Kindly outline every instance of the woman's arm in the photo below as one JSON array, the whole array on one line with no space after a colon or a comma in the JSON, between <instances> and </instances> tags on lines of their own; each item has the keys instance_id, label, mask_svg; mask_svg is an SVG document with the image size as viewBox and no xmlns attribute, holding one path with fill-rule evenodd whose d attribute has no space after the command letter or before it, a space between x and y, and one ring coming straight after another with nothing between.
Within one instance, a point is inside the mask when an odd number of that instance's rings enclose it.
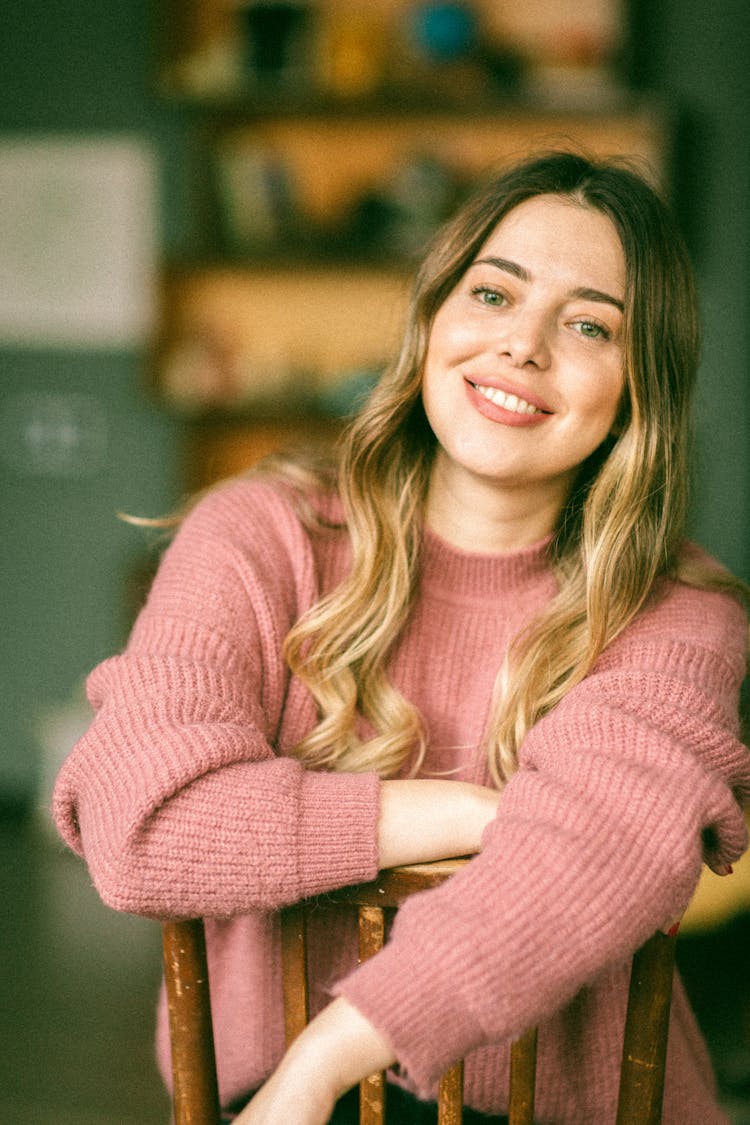
<instances>
[{"instance_id":1,"label":"woman's arm","mask_svg":"<svg viewBox=\"0 0 750 1125\"><path fill-rule=\"evenodd\" d=\"M473 854L479 851L482 834L495 815L500 797L500 791L464 782L418 779L386 781L381 784L381 800L378 833L379 867L384 868Z\"/></svg>"},{"instance_id":2,"label":"woman's arm","mask_svg":"<svg viewBox=\"0 0 750 1125\"><path fill-rule=\"evenodd\" d=\"M166 554L124 653L104 662L88 679L89 696L96 713L92 726L62 767L53 803L57 824L67 843L85 857L100 895L113 908L157 917L226 916L254 909L274 909L308 895L376 876L380 781L376 775L311 772L287 751L315 723L315 705L298 682L291 681L280 650L290 625L318 595L316 546L287 499L266 483L243 481L213 492L188 515ZM325 549L336 552L336 539L329 538Z\"/></svg>"},{"instance_id":3,"label":"woman's arm","mask_svg":"<svg viewBox=\"0 0 750 1125\"><path fill-rule=\"evenodd\" d=\"M289 505L268 488L245 482L213 493L190 514L167 553L125 652L94 670L87 685L97 714L92 726L63 766L55 792L55 816L67 843L84 854L101 897L115 909L153 916L229 915L252 909L272 910L306 896L373 878L379 867L475 852L498 795L467 784L444 781L395 781L382 784L376 775L308 771L300 762L277 752L281 726L288 744L316 722L313 702L289 676L280 649L292 621L317 596L315 559L310 540Z\"/></svg>"},{"instance_id":4,"label":"woman's arm","mask_svg":"<svg viewBox=\"0 0 750 1125\"><path fill-rule=\"evenodd\" d=\"M346 999L340 998L334 1001L311 1022L289 1049L278 1068L235 1121L235 1125L277 1125L281 1122L293 1122L297 1125L326 1125L336 1101L346 1091L368 1075L385 1069L395 1061L395 1056L389 1044L363 1016Z\"/></svg>"},{"instance_id":5,"label":"woman's arm","mask_svg":"<svg viewBox=\"0 0 750 1125\"><path fill-rule=\"evenodd\" d=\"M656 929L681 913L693 892L704 860L723 870L745 849L747 837L738 801L750 797L750 756L738 739L737 699L744 668L746 623L739 605L722 596L680 589L643 617L605 653L595 671L530 731L522 749L520 770L503 790L497 814L485 831L480 854L444 885L408 900L399 912L387 947L335 987L387 1039L421 1096L427 1096L443 1069L482 1043L514 1035L565 1004L606 966L620 963Z\"/></svg>"}]
</instances>

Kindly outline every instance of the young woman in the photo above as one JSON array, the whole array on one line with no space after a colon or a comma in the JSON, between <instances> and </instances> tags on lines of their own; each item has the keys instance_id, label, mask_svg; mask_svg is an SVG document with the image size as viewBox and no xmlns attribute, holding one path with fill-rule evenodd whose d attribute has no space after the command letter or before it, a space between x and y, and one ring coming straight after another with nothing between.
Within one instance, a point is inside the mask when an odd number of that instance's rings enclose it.
<instances>
[{"instance_id":1,"label":"young woman","mask_svg":"<svg viewBox=\"0 0 750 1125\"><path fill-rule=\"evenodd\" d=\"M61 771L54 808L63 837L86 858L101 896L115 908L158 917L207 915L221 1096L242 1123L315 1125L348 1118L348 1089L369 1072L389 1065L404 1121L428 1120L437 1077L453 1060L466 1058L466 1096L474 1114L503 1120L510 1040L531 1024L540 1023L537 1118L547 1125L613 1121L629 955L649 934L684 911L704 862L723 875L747 843L740 805L750 792L750 762L738 735L738 693L745 669L747 626L738 584L683 538L689 398L698 358L694 290L686 255L662 204L642 179L624 167L561 153L535 158L487 181L438 238L418 277L402 352L350 428L335 467L315 471L297 462L223 486L203 499L180 525L125 652L95 669L88 686L98 716ZM354 934L342 918L311 925L315 1020L284 1056L276 909L299 898L370 878L392 864L477 853L450 882L405 904L386 949L357 969ZM664 1121L715 1125L726 1120L716 1103L706 1052L679 983L673 1000ZM166 1028L161 1009L159 1053L166 1071Z\"/></svg>"}]
</instances>

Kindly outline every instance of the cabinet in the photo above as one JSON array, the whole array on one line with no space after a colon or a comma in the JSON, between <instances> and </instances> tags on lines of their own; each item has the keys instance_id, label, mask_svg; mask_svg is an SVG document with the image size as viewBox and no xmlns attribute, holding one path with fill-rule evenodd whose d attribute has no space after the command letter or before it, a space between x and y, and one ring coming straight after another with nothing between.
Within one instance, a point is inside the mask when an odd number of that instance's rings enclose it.
<instances>
[{"instance_id":1,"label":"cabinet","mask_svg":"<svg viewBox=\"0 0 750 1125\"><path fill-rule=\"evenodd\" d=\"M190 419L192 486L242 466L289 436L310 435L327 440L362 389L381 371L397 344L412 274L436 226L447 217L480 171L534 149L575 145L600 154L625 153L644 159L658 177L664 175L669 129L663 109L638 100L622 81L622 61L627 55L626 15L615 0L583 0L573 7L542 0L510 7L489 2L428 4L397 0L262 3L257 0L172 0L159 80L163 93L183 104L195 142L195 223L184 254L163 269L161 329L155 374L162 400Z\"/></svg>"}]
</instances>

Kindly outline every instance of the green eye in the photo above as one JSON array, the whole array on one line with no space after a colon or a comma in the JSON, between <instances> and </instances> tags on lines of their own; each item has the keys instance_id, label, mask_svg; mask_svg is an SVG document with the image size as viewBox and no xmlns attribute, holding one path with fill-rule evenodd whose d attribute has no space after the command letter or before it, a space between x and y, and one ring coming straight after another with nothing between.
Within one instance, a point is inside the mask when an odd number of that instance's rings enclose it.
<instances>
[{"instance_id":1,"label":"green eye","mask_svg":"<svg viewBox=\"0 0 750 1125\"><path fill-rule=\"evenodd\" d=\"M477 286L472 289L472 296L477 297L481 303L491 306L502 306L505 302L505 297L501 292L488 286Z\"/></svg>"},{"instance_id":2,"label":"green eye","mask_svg":"<svg viewBox=\"0 0 750 1125\"><path fill-rule=\"evenodd\" d=\"M581 335L588 339L610 339L610 332L602 325L593 321L578 321L578 325Z\"/></svg>"}]
</instances>

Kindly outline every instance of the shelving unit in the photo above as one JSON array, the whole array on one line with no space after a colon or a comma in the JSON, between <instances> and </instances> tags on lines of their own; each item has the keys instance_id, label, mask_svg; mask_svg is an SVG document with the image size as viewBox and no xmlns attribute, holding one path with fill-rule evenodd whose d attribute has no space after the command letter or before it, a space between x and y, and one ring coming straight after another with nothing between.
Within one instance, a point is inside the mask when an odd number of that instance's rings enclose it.
<instances>
[{"instance_id":1,"label":"shelving unit","mask_svg":"<svg viewBox=\"0 0 750 1125\"><path fill-rule=\"evenodd\" d=\"M625 34L618 0L583 0L584 31L568 25L552 0L531 0L503 24L496 3L420 5L403 0L274 4L223 0L171 0L170 49L164 55L159 86L186 108L199 155L195 231L180 260L164 265L161 339L155 380L165 403L189 416L200 440L190 455L192 485L249 463L283 437L329 436L356 389L377 375L396 347L412 274L433 233L482 170L535 149L574 145L599 154L625 153L641 158L658 178L665 172L669 124L661 108L641 102L614 77ZM261 49L248 32L249 20L274 10L297 20L297 33ZM433 27L432 57L427 20L438 13L454 19L452 49Z\"/></svg>"}]
</instances>

